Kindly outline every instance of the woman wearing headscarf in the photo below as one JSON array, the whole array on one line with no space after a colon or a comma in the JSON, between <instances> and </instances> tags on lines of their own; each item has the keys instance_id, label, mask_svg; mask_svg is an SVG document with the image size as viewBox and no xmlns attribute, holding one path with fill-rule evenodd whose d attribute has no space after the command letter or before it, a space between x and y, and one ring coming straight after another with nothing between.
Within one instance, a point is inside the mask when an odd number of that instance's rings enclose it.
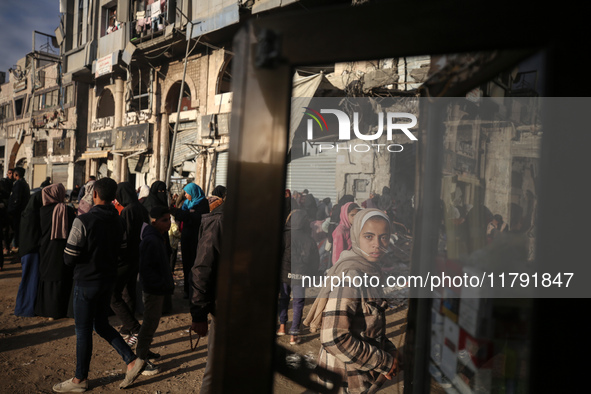
<instances>
[{"instance_id":1,"label":"woman wearing headscarf","mask_svg":"<svg viewBox=\"0 0 591 394\"><path fill-rule=\"evenodd\" d=\"M21 234L22 238L18 252L21 259L22 269L22 278L18 290L15 309L14 313L16 316L31 317L35 316L35 302L38 290L39 276L39 266L40 262L39 253L39 248L41 236L40 217L40 209L43 204L41 190L32 195L21 217Z\"/></svg>"},{"instance_id":2,"label":"woman wearing headscarf","mask_svg":"<svg viewBox=\"0 0 591 394\"><path fill-rule=\"evenodd\" d=\"M164 207L168 207L168 200L166 183L161 181L155 181L150 187L148 196L146 198L141 204L145 207L148 213L154 208L158 206Z\"/></svg>"},{"instance_id":3,"label":"woman wearing headscarf","mask_svg":"<svg viewBox=\"0 0 591 394\"><path fill-rule=\"evenodd\" d=\"M318 358L318 367L327 369L341 376L341 393L365 393L373 384L380 386L382 382L393 377L397 369L396 347L386 338L386 323L385 312L388 305L381 285L354 286L348 285L347 277L351 279L351 283L356 283L355 278L376 277L381 284L385 283L380 264L380 260L385 254L390 235L390 223L388 217L379 209L364 209L355 216L351 230L352 250L343 252L337 263L328 271L327 276L342 278L341 285L329 286L322 289L304 322L313 332L320 329L321 347ZM320 382L329 385L328 377L319 373Z\"/></svg>"},{"instance_id":4,"label":"woman wearing headscarf","mask_svg":"<svg viewBox=\"0 0 591 394\"><path fill-rule=\"evenodd\" d=\"M330 223L328 227L327 236L330 243L333 243L332 235L334 231L338 225L340 220L340 215L341 209L343 205L349 202L354 202L354 196L350 195L345 195L339 199L338 203L333 206L331 212Z\"/></svg>"},{"instance_id":5,"label":"woman wearing headscarf","mask_svg":"<svg viewBox=\"0 0 591 394\"><path fill-rule=\"evenodd\" d=\"M78 216L86 213L91 209L94 204L93 200L94 180L89 180L87 184L85 185L84 190L84 195L79 201L78 212Z\"/></svg>"},{"instance_id":6,"label":"woman wearing headscarf","mask_svg":"<svg viewBox=\"0 0 591 394\"><path fill-rule=\"evenodd\" d=\"M348 202L341 207L340 221L339 224L334 231L332 235L333 240L332 255L332 264L334 265L338 260L343 251L351 249L352 243L351 244L350 230L353 219L356 214L360 209L356 203Z\"/></svg>"},{"instance_id":7,"label":"woman wearing headscarf","mask_svg":"<svg viewBox=\"0 0 591 394\"><path fill-rule=\"evenodd\" d=\"M74 209L65 204L66 191L63 184L59 183L43 188L41 192L43 205L40 209L40 226L41 230L40 253L40 274L35 313L39 316L48 317L56 319L66 317L68 310L73 281L73 269L65 264L63 256L69 232L75 217Z\"/></svg>"},{"instance_id":8,"label":"woman wearing headscarf","mask_svg":"<svg viewBox=\"0 0 591 394\"><path fill-rule=\"evenodd\" d=\"M202 215L210 212L208 201L201 187L194 183L190 183L183 188L186 199L183 203L181 208L175 208L171 209L171 213L174 217L176 221L182 223L181 242L181 248L184 278L184 286L185 298L190 298L190 285L191 269L195 261L197 250L197 246L199 239L199 231Z\"/></svg>"},{"instance_id":9,"label":"woman wearing headscarf","mask_svg":"<svg viewBox=\"0 0 591 394\"><path fill-rule=\"evenodd\" d=\"M137 197L140 203L142 203L146 200L150 193L150 187L146 185L142 185L139 190Z\"/></svg>"},{"instance_id":10,"label":"woman wearing headscarf","mask_svg":"<svg viewBox=\"0 0 591 394\"><path fill-rule=\"evenodd\" d=\"M217 186L216 186L212 192L212 196L208 197L208 201L210 212L211 212L216 208L222 204L225 199L226 193L226 187L219 185Z\"/></svg>"}]
</instances>

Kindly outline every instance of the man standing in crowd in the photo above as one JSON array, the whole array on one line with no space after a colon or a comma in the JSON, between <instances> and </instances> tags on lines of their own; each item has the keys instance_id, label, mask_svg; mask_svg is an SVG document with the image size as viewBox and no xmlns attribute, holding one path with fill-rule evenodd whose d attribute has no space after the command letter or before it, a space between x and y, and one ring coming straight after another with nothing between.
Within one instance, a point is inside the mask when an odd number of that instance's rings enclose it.
<instances>
[{"instance_id":1,"label":"man standing in crowd","mask_svg":"<svg viewBox=\"0 0 591 394\"><path fill-rule=\"evenodd\" d=\"M192 270L192 290L191 309L192 321L191 330L202 336L206 336L209 330L208 347L208 356L200 391L201 394L211 394L212 372L212 357L214 357L215 317L216 288L218 268L221 250L222 228L224 203L223 203L210 213L203 215L196 257ZM212 314L211 327L208 331L208 314Z\"/></svg>"},{"instance_id":2,"label":"man standing in crowd","mask_svg":"<svg viewBox=\"0 0 591 394\"><path fill-rule=\"evenodd\" d=\"M30 188L24 178L25 174L25 169L21 167L16 167L14 170L14 177L15 181L13 185L11 194L9 198L8 207L8 214L11 219L11 222L13 227L15 248L18 248L19 244L19 231L21 215L29 200L30 196Z\"/></svg>"},{"instance_id":3,"label":"man standing in crowd","mask_svg":"<svg viewBox=\"0 0 591 394\"><path fill-rule=\"evenodd\" d=\"M8 169L6 177L0 180L0 240L4 242L3 254L0 258L3 264L3 255L10 252L11 235L10 232L10 223L7 212L8 201L10 196L14 180L13 173L13 169ZM2 265L0 264L0 270Z\"/></svg>"},{"instance_id":4,"label":"man standing in crowd","mask_svg":"<svg viewBox=\"0 0 591 394\"><path fill-rule=\"evenodd\" d=\"M124 223L111 203L115 198L118 183L109 178L102 178L94 184L93 195L94 205L89 212L76 218L73 223L64 254L64 263L74 267L74 288L73 303L76 337L76 355L77 359L75 377L55 385L52 389L57 392L83 392L88 389L88 376L93 345L92 328L115 349L127 364L126 376L120 387L125 388L131 385L145 366L145 362L137 357L119 334L109 323L111 291L117 274L118 258L127 249Z\"/></svg>"}]
</instances>

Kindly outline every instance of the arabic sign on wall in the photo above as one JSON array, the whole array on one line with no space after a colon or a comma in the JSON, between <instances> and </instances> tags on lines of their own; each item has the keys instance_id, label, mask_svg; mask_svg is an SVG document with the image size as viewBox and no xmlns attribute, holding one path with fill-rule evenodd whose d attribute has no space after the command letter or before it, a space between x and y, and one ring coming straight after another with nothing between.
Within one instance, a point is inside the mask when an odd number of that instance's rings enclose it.
<instances>
[{"instance_id":1,"label":"arabic sign on wall","mask_svg":"<svg viewBox=\"0 0 591 394\"><path fill-rule=\"evenodd\" d=\"M111 117L105 117L96 119L92 121L91 126L91 131L96 131L101 130L106 128L111 129L113 128L114 124L114 116L109 116Z\"/></svg>"},{"instance_id":2,"label":"arabic sign on wall","mask_svg":"<svg viewBox=\"0 0 591 394\"><path fill-rule=\"evenodd\" d=\"M118 150L141 149L146 149L149 147L150 137L150 132L152 124L148 123L144 123L142 124L120 127L116 129L115 149Z\"/></svg>"},{"instance_id":3,"label":"arabic sign on wall","mask_svg":"<svg viewBox=\"0 0 591 394\"><path fill-rule=\"evenodd\" d=\"M88 133L88 147L91 148L103 147L112 145L112 138L113 130L106 130L108 131L94 132Z\"/></svg>"},{"instance_id":4,"label":"arabic sign on wall","mask_svg":"<svg viewBox=\"0 0 591 394\"><path fill-rule=\"evenodd\" d=\"M103 57L99 59L97 59L95 75L95 78L111 73L113 64L112 59L112 54Z\"/></svg>"},{"instance_id":5,"label":"arabic sign on wall","mask_svg":"<svg viewBox=\"0 0 591 394\"><path fill-rule=\"evenodd\" d=\"M27 85L27 79L22 79L21 81L15 82L13 86L13 90L14 92L18 92L23 90L26 89Z\"/></svg>"}]
</instances>

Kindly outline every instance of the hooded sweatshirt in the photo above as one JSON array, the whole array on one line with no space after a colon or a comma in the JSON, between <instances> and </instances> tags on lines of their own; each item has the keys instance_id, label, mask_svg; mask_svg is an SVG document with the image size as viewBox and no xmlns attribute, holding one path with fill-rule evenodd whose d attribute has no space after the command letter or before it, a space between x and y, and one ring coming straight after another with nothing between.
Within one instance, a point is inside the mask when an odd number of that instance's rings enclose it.
<instances>
[{"instance_id":1,"label":"hooded sweatshirt","mask_svg":"<svg viewBox=\"0 0 591 394\"><path fill-rule=\"evenodd\" d=\"M173 294L174 288L174 284L171 267L169 259L170 253L166 245L165 236L161 234L151 225L144 223L141 233L140 254L140 262L139 269L140 279L144 293L156 295L166 295Z\"/></svg>"},{"instance_id":2,"label":"hooded sweatshirt","mask_svg":"<svg viewBox=\"0 0 591 394\"><path fill-rule=\"evenodd\" d=\"M116 192L116 199L124 208L121 212L121 217L125 220L126 226L126 232L128 249L127 258L120 263L124 264L139 264L139 255L140 235L143 223L149 223L149 216L147 211L138 200L137 195L131 183L127 182L122 182L118 184Z\"/></svg>"},{"instance_id":3,"label":"hooded sweatshirt","mask_svg":"<svg viewBox=\"0 0 591 394\"><path fill-rule=\"evenodd\" d=\"M117 211L111 203L107 205L94 205L88 213L77 217L73 223L64 252L64 261L66 265L74 266L74 279L77 285L96 285L97 283L112 282L117 277L118 258L125 253L127 246L124 220L119 216Z\"/></svg>"}]
</instances>

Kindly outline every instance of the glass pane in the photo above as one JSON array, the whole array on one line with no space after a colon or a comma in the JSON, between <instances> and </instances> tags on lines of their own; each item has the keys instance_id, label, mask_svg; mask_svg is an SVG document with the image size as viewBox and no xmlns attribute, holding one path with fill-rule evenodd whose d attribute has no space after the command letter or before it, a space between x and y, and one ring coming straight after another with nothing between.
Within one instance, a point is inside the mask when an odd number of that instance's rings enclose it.
<instances>
[{"instance_id":1,"label":"glass pane","mask_svg":"<svg viewBox=\"0 0 591 394\"><path fill-rule=\"evenodd\" d=\"M431 309L431 319L417 323L428 327L430 335L428 376L432 379L432 392L488 393L505 392L527 392L532 287L523 287L524 292L491 292L490 286L476 286L466 278L509 280L508 272L525 273L534 262L540 149L542 136L540 114L543 66L537 56L454 98L439 98L478 75L478 67L493 65L498 56L494 53L469 54L389 59L298 68L294 74L286 189L285 232L291 243L291 252L286 249L279 305L279 344L300 343L296 351L314 363L327 357L318 333L302 323L323 288L354 287L358 295L377 287L387 301L384 330L380 332L399 349L405 341L409 297L424 297ZM369 212L352 208L381 210L390 222L387 243L366 250L361 237L365 224L355 225L354 213L361 218ZM334 274L351 253L379 265L379 282L334 282ZM430 153L439 158L437 179L425 178L425 164ZM300 248L302 232L315 243L317 253L302 259ZM403 390L403 370L394 380L384 383L383 392ZM278 375L275 390L291 393L297 386ZM421 237L420 251L412 251L416 237ZM436 202L434 211L424 207L430 201ZM362 329L353 336L361 339L366 334ZM425 196L426 187L439 191ZM428 215L417 221L416 212ZM293 221L307 219L296 228Z\"/></svg>"}]
</instances>

